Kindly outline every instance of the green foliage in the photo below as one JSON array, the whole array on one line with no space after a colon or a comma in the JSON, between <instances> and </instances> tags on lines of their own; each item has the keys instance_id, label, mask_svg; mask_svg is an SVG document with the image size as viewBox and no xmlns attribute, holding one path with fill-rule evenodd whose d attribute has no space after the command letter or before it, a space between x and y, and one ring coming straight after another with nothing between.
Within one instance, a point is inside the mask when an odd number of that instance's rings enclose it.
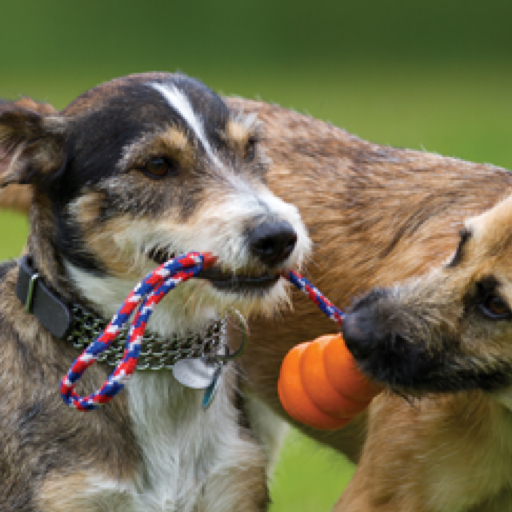
<instances>
[{"instance_id":1,"label":"green foliage","mask_svg":"<svg viewBox=\"0 0 512 512\"><path fill-rule=\"evenodd\" d=\"M0 234L1 238L0 249L0 261L19 257L24 246L28 230L28 224L26 216L17 213L9 212L0 212Z\"/></svg>"},{"instance_id":2,"label":"green foliage","mask_svg":"<svg viewBox=\"0 0 512 512\"><path fill-rule=\"evenodd\" d=\"M301 512L318 512L330 510L336 501L352 475L354 469L352 464L339 455L318 445L293 430L288 436L279 461L272 478L271 493L272 505L269 512L284 512L288 511Z\"/></svg>"},{"instance_id":3,"label":"green foliage","mask_svg":"<svg viewBox=\"0 0 512 512\"><path fill-rule=\"evenodd\" d=\"M229 68L246 72L262 63L280 66L308 66L320 61L331 65L362 60L387 61L456 59L494 59L508 56L512 45L512 35L509 24L512 14L512 4L506 0L489 0L483 3L479 0L360 0L356 2L343 0L297 0L242 2L238 0L194 1L159 0L119 0L79 2L60 0L31 1L19 0L15 2L3 2L0 41L2 52L2 69L31 70L35 73L68 71L74 73L87 69L102 69L108 76L127 73L139 69L190 69L192 74L208 69Z\"/></svg>"}]
</instances>

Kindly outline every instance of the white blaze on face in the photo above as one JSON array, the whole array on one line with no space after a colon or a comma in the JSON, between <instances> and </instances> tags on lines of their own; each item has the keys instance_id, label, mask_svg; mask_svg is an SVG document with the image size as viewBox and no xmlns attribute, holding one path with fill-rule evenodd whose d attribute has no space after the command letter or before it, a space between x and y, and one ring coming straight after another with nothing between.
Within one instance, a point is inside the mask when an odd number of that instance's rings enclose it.
<instances>
[{"instance_id":1,"label":"white blaze on face","mask_svg":"<svg viewBox=\"0 0 512 512\"><path fill-rule=\"evenodd\" d=\"M153 83L149 85L162 94L162 95L173 109L177 111L180 116L184 119L190 129L201 143L205 151L213 163L218 166L222 166L220 162L209 142L205 133L202 119L194 111L192 106L187 96L174 85L170 86L158 83Z\"/></svg>"}]
</instances>

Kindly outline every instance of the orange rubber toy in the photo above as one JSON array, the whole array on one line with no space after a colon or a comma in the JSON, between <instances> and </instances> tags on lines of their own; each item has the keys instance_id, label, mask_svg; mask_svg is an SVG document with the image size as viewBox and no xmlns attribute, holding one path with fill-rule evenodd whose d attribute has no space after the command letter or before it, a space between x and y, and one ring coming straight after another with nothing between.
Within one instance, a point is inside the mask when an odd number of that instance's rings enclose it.
<instances>
[{"instance_id":1,"label":"orange rubber toy","mask_svg":"<svg viewBox=\"0 0 512 512\"><path fill-rule=\"evenodd\" d=\"M366 378L358 368L352 356L346 347L340 334L323 336L311 342L303 343L294 347L287 355L282 364L278 386L278 391L281 402L286 411L296 420L314 428L327 430L340 428L346 424L357 414L363 411L383 388Z\"/></svg>"}]
</instances>

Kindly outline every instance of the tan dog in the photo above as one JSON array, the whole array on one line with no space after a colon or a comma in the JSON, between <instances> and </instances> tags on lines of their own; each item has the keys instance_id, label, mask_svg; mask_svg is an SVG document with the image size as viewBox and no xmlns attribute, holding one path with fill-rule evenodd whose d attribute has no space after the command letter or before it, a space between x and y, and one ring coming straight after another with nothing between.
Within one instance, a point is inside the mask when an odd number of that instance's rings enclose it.
<instances>
[{"instance_id":1,"label":"tan dog","mask_svg":"<svg viewBox=\"0 0 512 512\"><path fill-rule=\"evenodd\" d=\"M268 177L268 184L276 194L297 206L314 242L314 254L305 274L337 305L343 308L349 307L350 299L376 286L388 286L422 274L444 262L456 247L463 219L488 209L512 191L512 176L507 170L417 151L397 149L369 143L328 124L272 105L237 99L227 103L257 113L265 128L264 149L273 162ZM255 322L252 327L253 337L267 339L265 343L250 345L247 356L252 385L276 410L280 410L275 384L277 380L280 364L288 349L299 342L336 330L334 324L325 318L309 300L297 291L294 295L294 311L269 322ZM337 432L317 432L303 427L304 432L357 458L358 446L353 441L351 430L359 430L350 425Z\"/></svg>"},{"instance_id":2,"label":"tan dog","mask_svg":"<svg viewBox=\"0 0 512 512\"><path fill-rule=\"evenodd\" d=\"M351 297L377 286L388 286L422 274L444 262L456 248L463 219L486 210L512 191L512 175L505 170L425 153L384 147L368 143L324 123L272 106L236 100L247 112L256 111L266 130L265 149L273 161L268 184L275 193L298 206L314 244L313 260L308 267L308 277L340 307L347 307ZM475 433L483 414L492 413L493 407L481 391L472 391L464 401L459 394L417 404L389 395L381 395L369 410L369 436L355 476L336 507L341 512L375 510L402 512L472 510L468 502L478 500L478 492L468 492L468 487L478 486L478 464L468 465L468 460L456 457L462 432ZM335 330L332 323L324 318L309 301L297 293L294 297L295 312L269 323L253 323L253 338L266 341L250 344L246 367L252 387L276 410L281 410L275 393L280 362L291 345ZM304 432L357 460L366 434L364 413L338 432L321 432L302 427ZM432 430L422 432L428 444L414 443L422 426L415 421L422 410L432 420ZM459 424L445 440L434 434L445 430L444 411L455 406L452 419ZM401 480L423 460L431 472L416 472L401 485ZM442 466L442 461L451 455L464 467L465 477L460 467ZM494 457L490 451L485 457L498 464L507 463L507 457ZM372 463L382 453L379 469L374 471ZM478 462L483 451L468 452ZM480 510L494 510L486 503Z\"/></svg>"},{"instance_id":3,"label":"tan dog","mask_svg":"<svg viewBox=\"0 0 512 512\"><path fill-rule=\"evenodd\" d=\"M307 276L340 307L348 307L351 297L377 286L388 286L422 274L443 262L455 248L463 218L486 210L512 190L512 177L506 170L415 151L394 149L366 142L326 123L272 105L240 99L229 99L228 105L257 114L264 127L262 146L272 162L267 178L268 185L277 195L298 206L314 244L314 253ZM277 382L281 360L293 345L336 329L307 299L297 292L294 296L294 311L268 322L263 320L252 323L252 340L244 360L244 368L250 382L250 392L264 408L268 406L288 420L277 398ZM383 395L371 407L370 435L366 451L378 453L384 443L408 447L415 432L402 429L394 418L412 422L418 410L401 399ZM340 431L322 432L298 425L308 435L346 454L354 461L359 459L366 434L367 414L362 414ZM366 492L372 489L373 472L363 458L355 479L349 486L347 496L352 508L344 501L339 504L339 511L364 510L370 506ZM397 504L387 505L394 489L401 489L400 482L391 476L377 504L383 510L430 510L413 505L400 509ZM434 476L432 496L441 496L445 488L443 480ZM425 493L417 488L410 488L410 500ZM443 405L436 401L428 404L434 412ZM398 457L395 465L407 468L407 462ZM268 427L266 439L271 440L272 432ZM477 398L484 395L479 392L473 392Z\"/></svg>"},{"instance_id":4,"label":"tan dog","mask_svg":"<svg viewBox=\"0 0 512 512\"><path fill-rule=\"evenodd\" d=\"M420 400L407 410L399 400L391 398L378 401L372 409L370 435L357 473L339 504L340 510L369 511L385 510L404 511L512 511L512 344L512 235L512 196L487 212L468 221L462 233L458 249L445 265L421 278L414 279L401 286L376 289L357 301L346 316L343 330L346 343L366 373L402 394L424 395L443 392L441 397ZM390 424L401 434L389 440ZM384 425L378 420L384 408L388 418Z\"/></svg>"}]
</instances>

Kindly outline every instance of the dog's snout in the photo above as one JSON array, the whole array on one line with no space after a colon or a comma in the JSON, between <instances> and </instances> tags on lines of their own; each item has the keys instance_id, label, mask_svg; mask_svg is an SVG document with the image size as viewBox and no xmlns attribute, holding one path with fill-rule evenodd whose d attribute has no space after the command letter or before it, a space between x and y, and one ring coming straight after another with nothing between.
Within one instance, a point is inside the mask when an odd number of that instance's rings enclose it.
<instances>
[{"instance_id":1,"label":"dog's snout","mask_svg":"<svg viewBox=\"0 0 512 512\"><path fill-rule=\"evenodd\" d=\"M347 347L365 374L376 381L395 388L420 390L420 383L431 386L435 379L435 369L439 367L439 358L426 350L424 345L412 343L404 334L401 328L388 319L382 317L382 311L379 312L375 304L370 304L366 307L357 307L345 316L343 327L343 336Z\"/></svg>"},{"instance_id":2,"label":"dog's snout","mask_svg":"<svg viewBox=\"0 0 512 512\"><path fill-rule=\"evenodd\" d=\"M343 337L348 350L351 352L355 359L361 361L367 359L374 349L375 345L379 343L376 327L371 317L363 313L354 312L346 315L343 324Z\"/></svg>"},{"instance_id":3,"label":"dog's snout","mask_svg":"<svg viewBox=\"0 0 512 512\"><path fill-rule=\"evenodd\" d=\"M293 227L286 221L281 221L277 222L265 222L258 225L249 233L249 246L252 253L262 262L268 265L275 265L280 263L287 259L293 251L297 242L297 234Z\"/></svg>"}]
</instances>

